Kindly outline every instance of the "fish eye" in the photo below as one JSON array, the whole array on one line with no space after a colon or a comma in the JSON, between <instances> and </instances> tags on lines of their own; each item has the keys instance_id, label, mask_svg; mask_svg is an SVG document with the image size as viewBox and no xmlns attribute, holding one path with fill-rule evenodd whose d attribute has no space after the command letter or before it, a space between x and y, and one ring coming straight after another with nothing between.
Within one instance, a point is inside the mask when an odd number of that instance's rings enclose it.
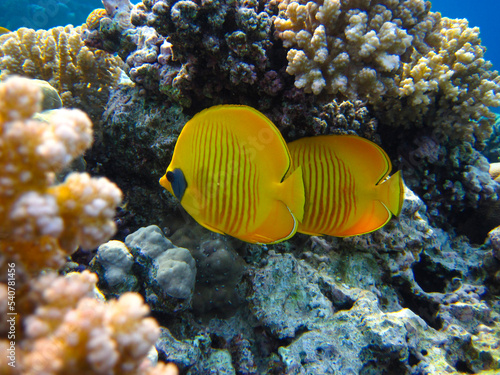
<instances>
[{"instance_id":1,"label":"fish eye","mask_svg":"<svg viewBox=\"0 0 500 375\"><path fill-rule=\"evenodd\" d=\"M169 182L172 183L174 180L174 173L171 171L170 171L166 173L166 177Z\"/></svg>"}]
</instances>

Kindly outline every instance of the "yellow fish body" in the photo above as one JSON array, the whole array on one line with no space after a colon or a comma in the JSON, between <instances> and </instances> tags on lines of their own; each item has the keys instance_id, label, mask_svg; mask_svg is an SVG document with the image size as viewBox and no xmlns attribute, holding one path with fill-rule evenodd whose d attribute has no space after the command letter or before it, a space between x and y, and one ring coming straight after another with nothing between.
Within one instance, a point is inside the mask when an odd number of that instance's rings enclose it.
<instances>
[{"instance_id":1,"label":"yellow fish body","mask_svg":"<svg viewBox=\"0 0 500 375\"><path fill-rule=\"evenodd\" d=\"M292 170L299 165L302 169L306 198L303 221L299 224L298 232L313 235L328 235L341 237L357 235L372 232L385 225L392 216L400 213L404 197L404 187L400 171L396 172L392 177L386 180L392 168L391 163L387 155L378 145L361 137L345 135L328 135L300 139L288 144L289 150L292 157Z\"/></svg>"},{"instance_id":2,"label":"yellow fish body","mask_svg":"<svg viewBox=\"0 0 500 375\"><path fill-rule=\"evenodd\" d=\"M6 28L0 26L0 35L8 33L12 32Z\"/></svg>"},{"instance_id":3,"label":"yellow fish body","mask_svg":"<svg viewBox=\"0 0 500 375\"><path fill-rule=\"evenodd\" d=\"M177 141L171 162L164 175L160 180L160 184L179 199L181 204L198 223L215 232L227 234L251 243L276 243L287 239L295 234L298 222L302 219L305 199L301 168L297 168L288 178L283 180L292 165L287 146L279 131L270 120L258 111L250 107L238 105L220 105L205 110L199 113L186 123Z\"/></svg>"}]
</instances>

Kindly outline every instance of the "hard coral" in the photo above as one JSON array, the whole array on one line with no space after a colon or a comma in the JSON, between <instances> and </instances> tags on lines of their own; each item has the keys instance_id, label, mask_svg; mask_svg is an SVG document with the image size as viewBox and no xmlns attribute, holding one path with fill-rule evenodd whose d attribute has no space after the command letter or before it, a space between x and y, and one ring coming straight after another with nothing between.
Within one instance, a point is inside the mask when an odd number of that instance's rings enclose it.
<instances>
[{"instance_id":1,"label":"hard coral","mask_svg":"<svg viewBox=\"0 0 500 375\"><path fill-rule=\"evenodd\" d=\"M177 372L163 364L154 367L147 357L160 332L158 325L153 318L148 318L149 309L137 293L125 293L118 299L105 303L95 298L97 276L85 270L82 274L73 273L63 277L50 273L33 280L30 285L29 292L20 295L17 310L17 317L23 324L17 326L16 366L11 372L4 372L11 368L6 364L0 361L0 371L6 373L32 375L39 374L55 375L72 373L77 374L122 374L127 375L138 374L176 374ZM7 304L0 306L2 313L6 316ZM2 348L7 344L5 339L0 344Z\"/></svg>"},{"instance_id":2,"label":"hard coral","mask_svg":"<svg viewBox=\"0 0 500 375\"><path fill-rule=\"evenodd\" d=\"M121 191L105 178L96 179L84 174L71 173L62 184L54 185L54 176L91 145L92 139L92 125L88 117L79 110L56 109L47 118L47 123L30 118L40 109L42 97L39 87L26 78L13 77L0 84L0 201L0 251L9 259L16 260L28 270L36 272L46 267L57 267L61 265L65 255L73 252L79 244L85 247L92 248L107 240L114 233L115 227L113 220L115 206L121 201Z\"/></svg>"},{"instance_id":3,"label":"hard coral","mask_svg":"<svg viewBox=\"0 0 500 375\"><path fill-rule=\"evenodd\" d=\"M163 94L173 101L187 108L196 100L209 100L211 105L233 97L235 92L241 93L242 98L251 95L255 92L272 96L276 95L275 89L269 89L269 80L275 81L274 88L280 88L278 72L272 70L268 55L271 45L271 12L266 5L264 10L260 9L257 1L206 1L202 2L163 0L154 1L144 0L133 7L130 13L130 19L134 27L120 25L117 15L108 12L108 21L101 20L100 30L86 32L84 39L87 45L97 46L111 52L117 52L127 62L129 76L151 95ZM257 90L249 90L250 86L254 86ZM121 0L122 5L129 2ZM111 0L105 0L105 6Z\"/></svg>"},{"instance_id":4,"label":"hard coral","mask_svg":"<svg viewBox=\"0 0 500 375\"><path fill-rule=\"evenodd\" d=\"M399 68L415 40L421 42L422 36L420 32L428 22L430 3L422 0L400 2L394 1L365 0L361 1L335 0L319 0L315 1L297 0L284 0L279 3L280 14L274 21L277 36L283 40L284 47L290 48L287 56L288 62L287 72L296 76L295 85L317 95L324 90L328 93L340 94L351 99L363 98L374 104L394 86L394 74Z\"/></svg>"},{"instance_id":5,"label":"hard coral","mask_svg":"<svg viewBox=\"0 0 500 375\"><path fill-rule=\"evenodd\" d=\"M471 142L484 142L491 134L495 117L488 107L500 107L500 77L496 71L491 71L492 64L484 59L485 48L480 45L479 28L469 28L467 20L458 20L442 18L429 36L434 42L426 52L415 51L411 56L411 60L403 64L402 70L398 75L397 84L400 97L404 98L412 117L424 122L426 115L433 104L438 106L437 113L431 114L442 120L436 124L436 133L454 139L458 138Z\"/></svg>"},{"instance_id":6,"label":"hard coral","mask_svg":"<svg viewBox=\"0 0 500 375\"><path fill-rule=\"evenodd\" d=\"M48 30L37 30L21 28L14 32L8 33L0 36L0 79L10 74L15 74L48 81L59 93L65 106L79 108L88 112L95 122L100 116L108 97L110 88L116 83L119 75L119 67L122 63L120 59L102 51L94 50L85 46L81 40L80 33L86 29L86 25L75 27L69 25L65 27L58 27Z\"/></svg>"}]
</instances>

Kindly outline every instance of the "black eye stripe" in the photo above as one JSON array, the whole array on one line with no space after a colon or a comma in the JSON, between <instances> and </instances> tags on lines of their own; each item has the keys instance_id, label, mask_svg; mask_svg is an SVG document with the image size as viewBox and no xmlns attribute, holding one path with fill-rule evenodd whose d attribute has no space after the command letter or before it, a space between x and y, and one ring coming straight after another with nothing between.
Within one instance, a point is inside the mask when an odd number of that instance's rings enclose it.
<instances>
[{"instance_id":1,"label":"black eye stripe","mask_svg":"<svg viewBox=\"0 0 500 375\"><path fill-rule=\"evenodd\" d=\"M174 179L174 173L171 171L170 171L166 173L166 177L168 181L172 183Z\"/></svg>"}]
</instances>

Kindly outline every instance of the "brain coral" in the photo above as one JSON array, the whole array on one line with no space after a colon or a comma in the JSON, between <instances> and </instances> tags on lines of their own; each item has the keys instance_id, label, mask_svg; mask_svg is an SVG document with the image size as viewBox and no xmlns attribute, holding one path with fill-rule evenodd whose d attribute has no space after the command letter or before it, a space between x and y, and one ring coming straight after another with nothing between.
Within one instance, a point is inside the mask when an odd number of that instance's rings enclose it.
<instances>
[{"instance_id":1,"label":"brain coral","mask_svg":"<svg viewBox=\"0 0 500 375\"><path fill-rule=\"evenodd\" d=\"M70 25L64 27L58 27L48 30L35 30L24 28L0 36L0 78L5 78L9 73L48 81L59 93L65 106L79 108L87 112L94 121L99 118L107 101L110 88L117 82L121 60L105 52L88 48L81 41L80 34L86 27L85 25L75 28Z\"/></svg>"}]
</instances>

